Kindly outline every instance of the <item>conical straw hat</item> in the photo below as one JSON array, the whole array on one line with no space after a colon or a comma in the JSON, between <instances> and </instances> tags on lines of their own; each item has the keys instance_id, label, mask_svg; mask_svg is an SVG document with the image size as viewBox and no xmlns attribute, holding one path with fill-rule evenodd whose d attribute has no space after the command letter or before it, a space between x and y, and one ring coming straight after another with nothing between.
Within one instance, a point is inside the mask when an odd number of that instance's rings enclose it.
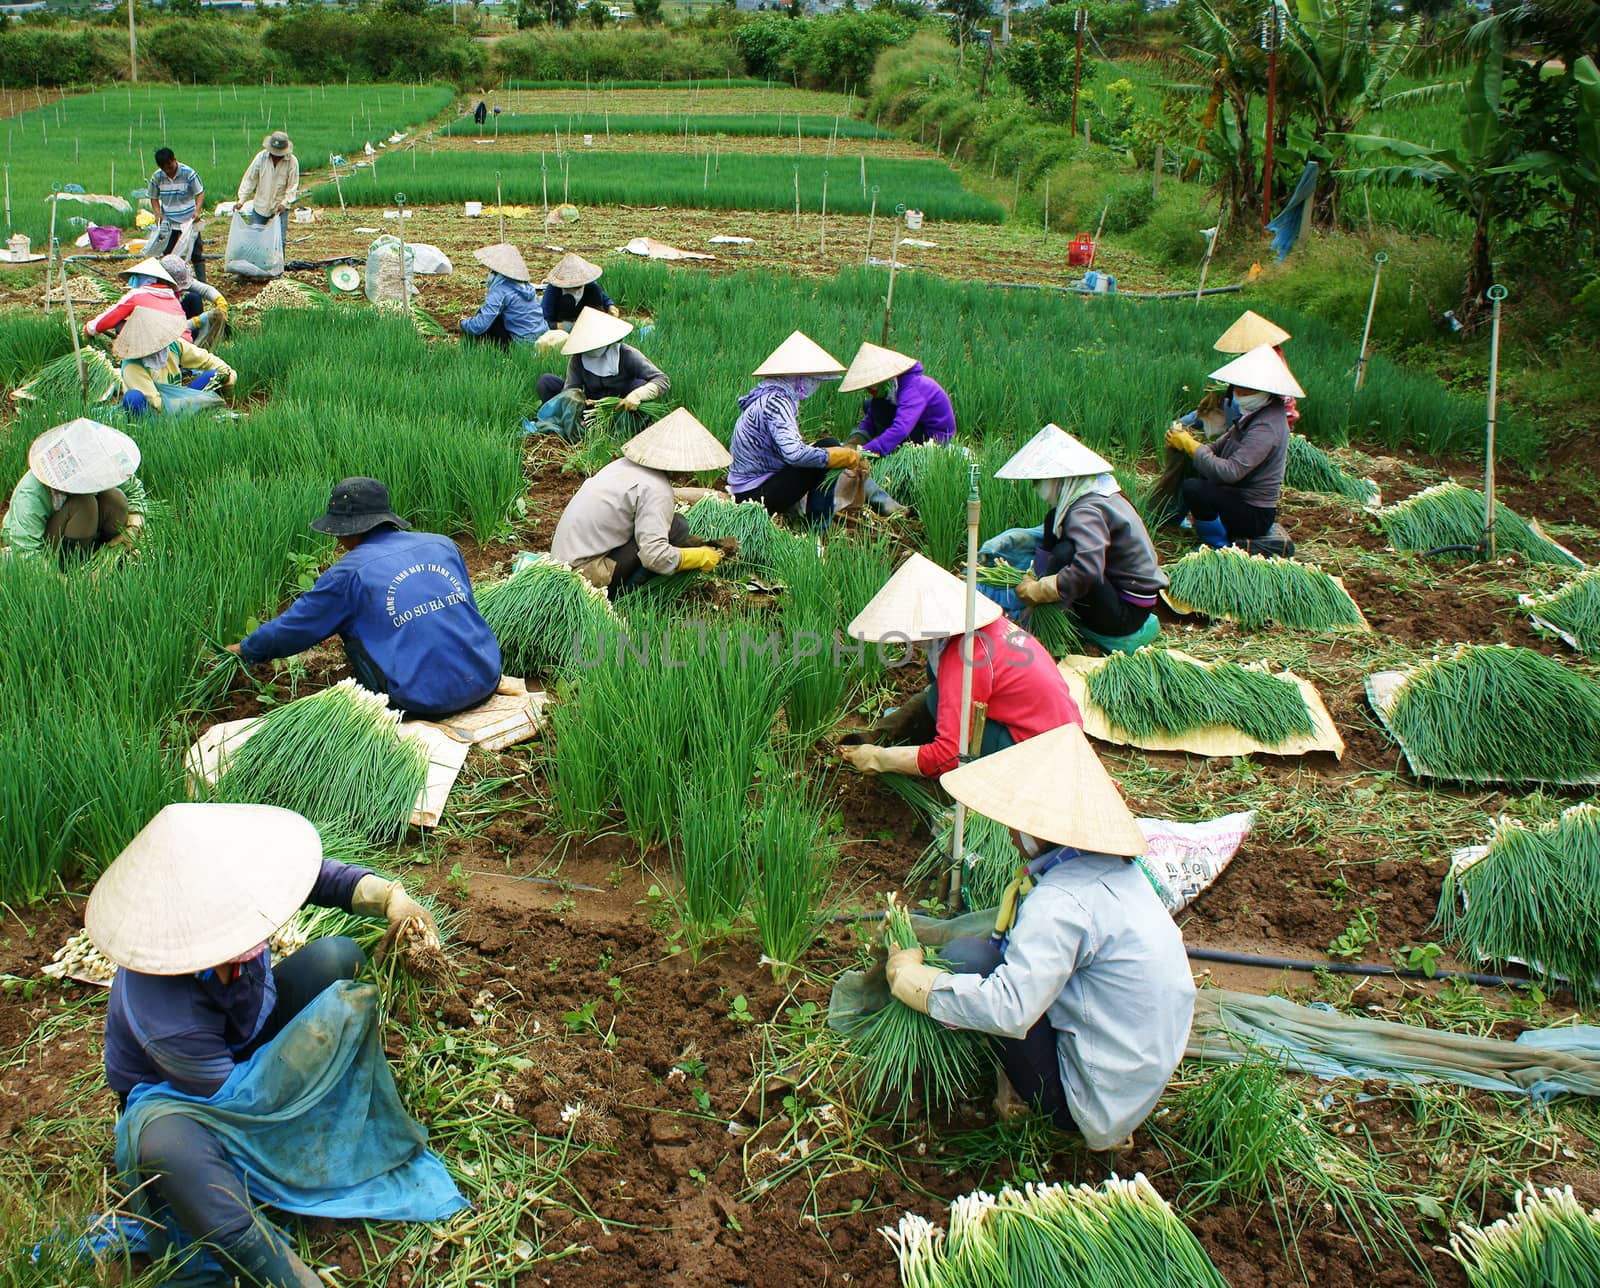
<instances>
[{"instance_id":1,"label":"conical straw hat","mask_svg":"<svg viewBox=\"0 0 1600 1288\"><path fill-rule=\"evenodd\" d=\"M632 324L591 307L585 307L581 312L562 348L562 353L570 356L594 351L620 341L633 332Z\"/></svg>"},{"instance_id":2,"label":"conical straw hat","mask_svg":"<svg viewBox=\"0 0 1600 1288\"><path fill-rule=\"evenodd\" d=\"M137 443L128 435L114 428L87 418L78 418L47 430L31 443L28 455L30 471L46 486L62 493L88 495L119 486L135 474L141 459Z\"/></svg>"},{"instance_id":3,"label":"conical straw hat","mask_svg":"<svg viewBox=\"0 0 1600 1288\"><path fill-rule=\"evenodd\" d=\"M265 941L300 909L319 875L322 846L316 828L298 813L273 806L207 803L168 804L140 832L97 881L86 908L85 925L92 942L108 959L130 970L157 975L182 975L228 962Z\"/></svg>"},{"instance_id":4,"label":"conical straw hat","mask_svg":"<svg viewBox=\"0 0 1600 1288\"><path fill-rule=\"evenodd\" d=\"M1224 382L1232 386L1276 394L1282 396L1305 397L1304 391L1295 379L1287 365L1270 344L1263 344L1210 373L1210 377Z\"/></svg>"},{"instance_id":5,"label":"conical straw hat","mask_svg":"<svg viewBox=\"0 0 1600 1288\"><path fill-rule=\"evenodd\" d=\"M964 582L919 554L912 554L846 629L853 638L869 642L924 641L962 635L966 627L966 587ZM985 627L1003 615L999 606L980 593L976 596L975 628Z\"/></svg>"},{"instance_id":6,"label":"conical straw hat","mask_svg":"<svg viewBox=\"0 0 1600 1288\"><path fill-rule=\"evenodd\" d=\"M995 477L999 479L1024 480L1071 478L1096 475L1112 471L1114 467L1107 460L1052 423L1045 426L997 470Z\"/></svg>"},{"instance_id":7,"label":"conical straw hat","mask_svg":"<svg viewBox=\"0 0 1600 1288\"><path fill-rule=\"evenodd\" d=\"M1253 311L1247 310L1215 341L1214 350L1230 354L1243 354L1262 345L1278 346L1291 339L1290 333Z\"/></svg>"},{"instance_id":8,"label":"conical straw hat","mask_svg":"<svg viewBox=\"0 0 1600 1288\"><path fill-rule=\"evenodd\" d=\"M840 375L845 369L840 363L802 332L797 329L752 373L756 376L800 376L831 377Z\"/></svg>"},{"instance_id":9,"label":"conical straw hat","mask_svg":"<svg viewBox=\"0 0 1600 1288\"><path fill-rule=\"evenodd\" d=\"M599 279L602 274L601 268L576 254L566 254L546 276L547 284L562 289L575 290Z\"/></svg>"},{"instance_id":10,"label":"conical straw hat","mask_svg":"<svg viewBox=\"0 0 1600 1288\"><path fill-rule=\"evenodd\" d=\"M135 307L122 327L113 344L113 356L124 360L141 358L157 353L184 335L188 328L187 320L183 316L145 307Z\"/></svg>"},{"instance_id":11,"label":"conical straw hat","mask_svg":"<svg viewBox=\"0 0 1600 1288\"><path fill-rule=\"evenodd\" d=\"M515 246L507 243L501 243L478 249L473 253L476 259L492 271L514 281L526 283L531 281L530 273L522 256Z\"/></svg>"},{"instance_id":12,"label":"conical straw hat","mask_svg":"<svg viewBox=\"0 0 1600 1288\"><path fill-rule=\"evenodd\" d=\"M170 273L166 270L158 259L148 258L138 263L119 271L119 275L125 276L142 275L153 277L172 285L177 285Z\"/></svg>"},{"instance_id":13,"label":"conical straw hat","mask_svg":"<svg viewBox=\"0 0 1600 1288\"><path fill-rule=\"evenodd\" d=\"M685 408L677 408L625 443L621 451L629 459L642 466L668 472L695 472L725 469L732 463L731 455L705 426Z\"/></svg>"},{"instance_id":14,"label":"conical straw hat","mask_svg":"<svg viewBox=\"0 0 1600 1288\"><path fill-rule=\"evenodd\" d=\"M916 358L864 341L853 358L840 386L840 393L855 392L884 382L908 371L916 364Z\"/></svg>"},{"instance_id":15,"label":"conical straw hat","mask_svg":"<svg viewBox=\"0 0 1600 1288\"><path fill-rule=\"evenodd\" d=\"M1129 857L1144 855L1148 845L1118 788L1097 757L1080 726L1069 723L995 753L977 759L941 775L940 782L950 795L977 813L1042 841L1090 852Z\"/></svg>"}]
</instances>

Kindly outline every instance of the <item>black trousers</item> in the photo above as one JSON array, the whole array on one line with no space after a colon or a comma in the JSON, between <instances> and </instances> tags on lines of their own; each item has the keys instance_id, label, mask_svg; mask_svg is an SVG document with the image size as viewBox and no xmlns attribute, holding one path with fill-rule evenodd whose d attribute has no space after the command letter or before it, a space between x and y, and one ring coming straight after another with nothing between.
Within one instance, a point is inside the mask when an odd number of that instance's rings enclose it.
<instances>
[{"instance_id":1,"label":"black trousers","mask_svg":"<svg viewBox=\"0 0 1600 1288\"><path fill-rule=\"evenodd\" d=\"M202 237L197 235L192 245L190 259L194 276L198 281L206 282L205 261ZM159 246L148 245L146 249L147 257L159 259L171 253L181 236L180 232L173 230L164 240L164 244Z\"/></svg>"},{"instance_id":2,"label":"black trousers","mask_svg":"<svg viewBox=\"0 0 1600 1288\"><path fill-rule=\"evenodd\" d=\"M181 1113L169 1113L152 1121L139 1135L137 1165L140 1172L153 1179L153 1189L193 1239L219 1246L223 1251L252 1227L253 1209L244 1180L230 1162L220 1141L195 1119ZM275 1007L264 1028L241 1055L241 1061L264 1046L332 982L353 977L367 960L360 947L350 938L332 937L313 941L273 969L277 995Z\"/></svg>"},{"instance_id":3,"label":"black trousers","mask_svg":"<svg viewBox=\"0 0 1600 1288\"><path fill-rule=\"evenodd\" d=\"M560 393L565 386L565 378L561 375L550 373L540 374L536 382L536 393L541 406Z\"/></svg>"},{"instance_id":4,"label":"black trousers","mask_svg":"<svg viewBox=\"0 0 1600 1288\"><path fill-rule=\"evenodd\" d=\"M469 342L490 342L503 349L509 348L513 338L507 327L503 316L497 316L481 334L475 334L462 330L462 340Z\"/></svg>"},{"instance_id":5,"label":"black trousers","mask_svg":"<svg viewBox=\"0 0 1600 1288\"><path fill-rule=\"evenodd\" d=\"M608 588L608 598L614 601L620 594L643 585L657 575L642 565L639 556L637 541L632 537L607 554L616 563ZM712 544L692 532L683 516L675 514L669 527L668 543L678 549L699 548Z\"/></svg>"},{"instance_id":6,"label":"black trousers","mask_svg":"<svg viewBox=\"0 0 1600 1288\"><path fill-rule=\"evenodd\" d=\"M1241 500L1237 491L1206 478L1195 476L1182 481L1182 494L1189 513L1197 520L1220 519L1230 541L1264 536L1276 519L1276 508L1257 507Z\"/></svg>"},{"instance_id":7,"label":"black trousers","mask_svg":"<svg viewBox=\"0 0 1600 1288\"><path fill-rule=\"evenodd\" d=\"M829 471L826 466L816 467L785 465L755 488L735 495L735 501L759 500L772 515L780 515L786 513L821 484ZM838 439L831 437L825 437L817 440L814 446L826 448L839 446ZM831 513L831 494L828 499Z\"/></svg>"},{"instance_id":8,"label":"black trousers","mask_svg":"<svg viewBox=\"0 0 1600 1288\"><path fill-rule=\"evenodd\" d=\"M1115 637L1131 634L1142 626L1150 613L1151 608L1128 603L1108 581L1102 580L1070 604L1063 603L1062 608L1068 611L1086 628L1100 635ZM1067 567L1075 555L1075 543L1064 539L1055 545L1050 562L1060 568Z\"/></svg>"}]
</instances>

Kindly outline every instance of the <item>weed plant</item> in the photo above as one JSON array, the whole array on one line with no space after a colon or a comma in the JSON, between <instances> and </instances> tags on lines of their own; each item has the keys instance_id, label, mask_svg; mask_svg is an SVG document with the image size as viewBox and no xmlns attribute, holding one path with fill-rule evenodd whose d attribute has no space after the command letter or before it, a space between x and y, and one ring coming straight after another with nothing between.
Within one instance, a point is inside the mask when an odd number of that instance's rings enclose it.
<instances>
[{"instance_id":1,"label":"weed plant","mask_svg":"<svg viewBox=\"0 0 1600 1288\"><path fill-rule=\"evenodd\" d=\"M825 784L810 782L772 760L763 765L758 802L751 810L745 827L752 877L750 913L760 938L763 955L776 981L782 984L829 920L837 901L834 885L840 857L838 842L826 826Z\"/></svg>"}]
</instances>

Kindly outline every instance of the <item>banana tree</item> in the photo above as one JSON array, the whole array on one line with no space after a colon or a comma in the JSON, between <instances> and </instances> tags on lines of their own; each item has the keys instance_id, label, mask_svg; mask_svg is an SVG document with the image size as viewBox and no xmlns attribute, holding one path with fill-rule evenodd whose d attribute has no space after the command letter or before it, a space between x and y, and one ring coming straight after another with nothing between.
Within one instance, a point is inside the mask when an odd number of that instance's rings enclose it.
<instances>
[{"instance_id":1,"label":"banana tree","mask_svg":"<svg viewBox=\"0 0 1600 1288\"><path fill-rule=\"evenodd\" d=\"M1201 73L1210 87L1195 152L1184 177L1192 178L1204 156L1216 164L1234 216L1254 203L1257 186L1249 121L1251 100L1263 83L1261 52L1253 42L1253 12L1239 0L1194 0L1180 9L1180 20L1190 41L1183 54Z\"/></svg>"},{"instance_id":2,"label":"banana tree","mask_svg":"<svg viewBox=\"0 0 1600 1288\"><path fill-rule=\"evenodd\" d=\"M1585 236L1592 245L1600 215L1600 69L1593 58L1586 55L1576 60L1568 77L1539 79L1538 86L1543 93L1546 118L1556 117L1536 133L1545 146L1521 154L1505 168L1505 173L1553 179L1560 189L1552 201L1565 213L1575 251ZM1549 109L1552 102L1560 104L1554 112Z\"/></svg>"}]
</instances>

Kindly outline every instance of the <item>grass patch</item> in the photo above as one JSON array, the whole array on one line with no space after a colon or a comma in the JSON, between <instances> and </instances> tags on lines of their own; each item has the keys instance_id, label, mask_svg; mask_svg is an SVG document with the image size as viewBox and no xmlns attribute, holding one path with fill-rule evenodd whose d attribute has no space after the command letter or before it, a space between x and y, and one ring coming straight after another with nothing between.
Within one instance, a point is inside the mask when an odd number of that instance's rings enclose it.
<instances>
[{"instance_id":1,"label":"grass patch","mask_svg":"<svg viewBox=\"0 0 1600 1288\"><path fill-rule=\"evenodd\" d=\"M442 133L457 136L475 136L493 132L503 135L547 134L569 136L581 133L610 138L614 135L657 135L749 137L794 137L797 132L803 137L872 140L894 138L893 134L870 123L845 116L786 113L645 113L613 114L591 111L570 113L557 112L501 114L496 125L479 127L469 118L454 122Z\"/></svg>"}]
</instances>

